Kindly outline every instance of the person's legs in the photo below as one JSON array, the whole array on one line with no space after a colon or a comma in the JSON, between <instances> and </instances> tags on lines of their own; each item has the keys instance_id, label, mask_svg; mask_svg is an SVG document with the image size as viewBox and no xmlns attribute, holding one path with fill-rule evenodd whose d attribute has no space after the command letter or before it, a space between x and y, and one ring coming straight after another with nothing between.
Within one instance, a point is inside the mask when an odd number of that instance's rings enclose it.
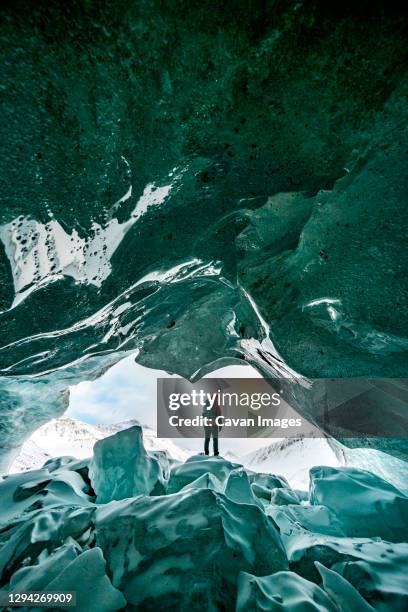
<instances>
[{"instance_id":1,"label":"person's legs","mask_svg":"<svg viewBox=\"0 0 408 612\"><path fill-rule=\"evenodd\" d=\"M205 455L209 455L209 449L211 433L211 428L205 427L204 428L205 434L204 449Z\"/></svg>"},{"instance_id":2,"label":"person's legs","mask_svg":"<svg viewBox=\"0 0 408 612\"><path fill-rule=\"evenodd\" d=\"M219 455L218 444L218 426L216 425L214 425L212 429L213 439L213 443L214 455L217 456Z\"/></svg>"}]
</instances>

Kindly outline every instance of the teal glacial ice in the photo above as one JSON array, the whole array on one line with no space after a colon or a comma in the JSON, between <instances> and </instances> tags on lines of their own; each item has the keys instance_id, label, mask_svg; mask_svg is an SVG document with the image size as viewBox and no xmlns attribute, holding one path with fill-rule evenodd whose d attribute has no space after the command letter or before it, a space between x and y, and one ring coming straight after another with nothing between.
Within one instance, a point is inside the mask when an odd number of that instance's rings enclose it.
<instances>
[{"instance_id":1,"label":"teal glacial ice","mask_svg":"<svg viewBox=\"0 0 408 612\"><path fill-rule=\"evenodd\" d=\"M169 473L169 460L165 451L146 451L143 445L141 428L137 426L120 432L105 441L95 443L93 458L89 466L89 476L96 494L98 503L106 503L115 500L141 495L160 494L164 489L164 483L168 481Z\"/></svg>"},{"instance_id":2,"label":"teal glacial ice","mask_svg":"<svg viewBox=\"0 0 408 612\"><path fill-rule=\"evenodd\" d=\"M0 483L0 590L77 590L77 612L128 610L239 610L350 611L358 610L404 611L408 604L408 497L370 472L355 469L318 467L311 470L309 492L302 501L285 480L277 475L254 473L224 459L193 455L184 464L154 459L143 447L141 427L135 426L98 442L93 459L78 461L68 457L47 462L43 469L5 477ZM113 488L113 473L119 485Z\"/></svg>"},{"instance_id":3,"label":"teal glacial ice","mask_svg":"<svg viewBox=\"0 0 408 612\"><path fill-rule=\"evenodd\" d=\"M16 0L1 7L0 34L3 51L1 71L0 242L0 474L6 473L23 442L41 425L62 415L69 405L69 387L92 380L129 355L141 364L194 380L224 365L250 364L266 377L393 380L393 401L377 389L375 410L368 411L364 400L354 406L348 430L330 428L302 387L293 398L297 411L340 445L353 468L317 467L310 471L310 493L294 491L280 475L254 473L231 461L195 456L179 465L164 454L146 451L138 427L97 443L92 459L55 458L37 470L0 479L0 589L78 589L79 612L121 610L319 610L400 612L407 609L407 410L399 398L408 386L408 41L405 11L388 0L328 2L324 0L137 0L74 0L67 2ZM352 425L368 418L393 434L368 438Z\"/></svg>"},{"instance_id":4,"label":"teal glacial ice","mask_svg":"<svg viewBox=\"0 0 408 612\"><path fill-rule=\"evenodd\" d=\"M0 161L2 206L0 212L0 459L4 470L32 430L66 410L69 386L95 378L121 358L132 353L139 363L194 379L222 364L249 363L268 376L297 374L312 377L406 377L408 373L407 197L408 105L407 41L404 15L386 1L363 2L364 9L344 3L240 0L221 3L186 1L97 2L74 0L67 12L61 3L19 1L5 8L0 33L6 51L2 69L2 139L6 153ZM405 441L373 439L370 446L403 458L407 451ZM322 419L300 401L298 409L324 429ZM385 401L380 414L385 427L396 422ZM364 439L344 443L365 446Z\"/></svg>"}]
</instances>

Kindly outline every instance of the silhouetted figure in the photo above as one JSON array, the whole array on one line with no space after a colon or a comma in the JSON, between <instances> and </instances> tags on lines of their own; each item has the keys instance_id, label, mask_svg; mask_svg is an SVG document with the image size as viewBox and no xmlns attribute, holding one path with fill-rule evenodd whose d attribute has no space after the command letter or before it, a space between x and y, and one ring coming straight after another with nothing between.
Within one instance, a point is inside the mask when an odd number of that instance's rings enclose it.
<instances>
[{"instance_id":1,"label":"silhouetted figure","mask_svg":"<svg viewBox=\"0 0 408 612\"><path fill-rule=\"evenodd\" d=\"M219 406L217 402L215 402L212 408L208 410L209 403L207 402L203 410L203 416L207 417L207 421L208 425L204 427L205 438L204 449L205 455L209 455L210 440L212 435L213 440L213 444L214 456L219 456L218 441L218 435L221 428L216 424L215 420L217 416L221 415L221 411Z\"/></svg>"}]
</instances>

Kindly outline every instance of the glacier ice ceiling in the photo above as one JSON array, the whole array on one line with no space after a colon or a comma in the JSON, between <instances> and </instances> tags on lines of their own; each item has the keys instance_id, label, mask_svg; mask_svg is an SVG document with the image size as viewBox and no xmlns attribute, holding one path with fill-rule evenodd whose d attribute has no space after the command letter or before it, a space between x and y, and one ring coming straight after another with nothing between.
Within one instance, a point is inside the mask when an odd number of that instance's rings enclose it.
<instances>
[{"instance_id":1,"label":"glacier ice ceiling","mask_svg":"<svg viewBox=\"0 0 408 612\"><path fill-rule=\"evenodd\" d=\"M1 445L4 451L16 449L34 428L66 409L69 385L96 376L131 351L140 363L194 378L223 364L247 361L267 375L295 373L313 377L347 376L404 377L408 373L407 198L407 42L405 18L389 3L268 2L228 2L216 7L210 2L76 2L65 4L39 2L33 7L21 1L3 9L1 36L5 53L2 69L2 139L5 151L1 163L2 206L0 211ZM382 446L401 457L404 444L388 441Z\"/></svg>"}]
</instances>

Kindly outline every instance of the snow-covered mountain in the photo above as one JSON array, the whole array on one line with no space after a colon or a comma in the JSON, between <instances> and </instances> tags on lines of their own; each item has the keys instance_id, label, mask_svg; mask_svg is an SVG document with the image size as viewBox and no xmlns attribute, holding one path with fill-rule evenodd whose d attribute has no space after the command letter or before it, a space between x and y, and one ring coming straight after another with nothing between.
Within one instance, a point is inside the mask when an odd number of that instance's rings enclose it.
<instances>
[{"instance_id":1,"label":"snow-covered mountain","mask_svg":"<svg viewBox=\"0 0 408 612\"><path fill-rule=\"evenodd\" d=\"M336 452L329 442L327 438L289 438L282 440L277 440L262 448L243 456L239 460L247 468L254 471L275 474L283 476L289 481L291 487L304 490L308 488L309 480L309 470L316 465L335 466L344 465L344 460L340 452Z\"/></svg>"},{"instance_id":2,"label":"snow-covered mountain","mask_svg":"<svg viewBox=\"0 0 408 612\"><path fill-rule=\"evenodd\" d=\"M223 457L224 458L233 463L241 463L241 457L235 453L229 450L224 453L224 452L221 453Z\"/></svg>"},{"instance_id":3,"label":"snow-covered mountain","mask_svg":"<svg viewBox=\"0 0 408 612\"><path fill-rule=\"evenodd\" d=\"M25 443L21 449L19 454L15 459L10 469L10 473L22 472L40 467L52 456L36 444L33 440L29 439Z\"/></svg>"},{"instance_id":4,"label":"snow-covered mountain","mask_svg":"<svg viewBox=\"0 0 408 612\"><path fill-rule=\"evenodd\" d=\"M95 442L139 423L136 419L109 425L92 425L66 416L52 420L34 432L25 443L10 469L11 474L41 467L49 457L68 455L79 458L91 457ZM242 456L238 456L228 450L224 457L236 463L241 463L250 470L285 476L293 488L308 489L309 469L316 465L336 466L344 464L344 459L339 451L335 449L326 438L299 438L293 439L275 440L268 445ZM166 450L173 459L184 462L194 452L177 446L172 440L158 438L151 428L143 426L144 447L148 450Z\"/></svg>"},{"instance_id":5,"label":"snow-covered mountain","mask_svg":"<svg viewBox=\"0 0 408 612\"><path fill-rule=\"evenodd\" d=\"M49 457L69 455L78 458L84 458L92 456L94 442L112 435L119 431L135 425L139 425L139 421L127 421L111 425L93 425L68 417L63 417L52 420L34 432L31 437L24 444L19 454L10 468L9 473L20 472L41 467ZM171 440L158 438L153 430L143 425L144 447L148 450L166 450L173 459L184 462L193 452L179 447Z\"/></svg>"}]
</instances>

